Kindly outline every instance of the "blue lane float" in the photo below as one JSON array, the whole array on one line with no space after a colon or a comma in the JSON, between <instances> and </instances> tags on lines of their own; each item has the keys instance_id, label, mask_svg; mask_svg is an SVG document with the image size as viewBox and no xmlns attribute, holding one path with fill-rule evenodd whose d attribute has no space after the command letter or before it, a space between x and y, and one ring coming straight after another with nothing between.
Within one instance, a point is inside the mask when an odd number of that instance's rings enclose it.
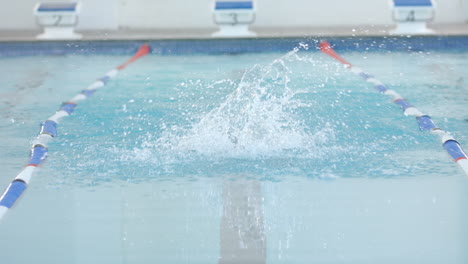
<instances>
[{"instance_id":1,"label":"blue lane float","mask_svg":"<svg viewBox=\"0 0 468 264\"><path fill-rule=\"evenodd\" d=\"M7 208L11 208L15 202L21 195L25 190L27 186L27 185L24 181L20 180L15 180L10 183L0 201L0 206Z\"/></svg>"},{"instance_id":2,"label":"blue lane float","mask_svg":"<svg viewBox=\"0 0 468 264\"><path fill-rule=\"evenodd\" d=\"M57 124L56 122L51 120L48 120L43 123L42 122L40 134L47 134L53 137L56 137L57 135Z\"/></svg>"},{"instance_id":3,"label":"blue lane float","mask_svg":"<svg viewBox=\"0 0 468 264\"><path fill-rule=\"evenodd\" d=\"M73 102L65 102L65 104L64 102L60 108L60 110L62 110L68 113L66 114L72 114L77 105L77 103Z\"/></svg>"},{"instance_id":4,"label":"blue lane float","mask_svg":"<svg viewBox=\"0 0 468 264\"><path fill-rule=\"evenodd\" d=\"M322 41L319 47L322 52L337 60L354 73L362 78L367 82L373 84L376 90L393 98L393 102L401 107L405 115L415 117L421 130L428 131L440 137L443 147L449 155L460 167L467 176L468 174L468 156L463 150L461 146L452 136L449 132L445 131L438 127L429 116L424 114L406 100L395 91L386 87L383 83L371 75L366 73L359 68L354 66L336 53L328 42Z\"/></svg>"},{"instance_id":5,"label":"blue lane float","mask_svg":"<svg viewBox=\"0 0 468 264\"><path fill-rule=\"evenodd\" d=\"M394 103L400 106L403 110L404 111L409 108L414 106L411 105L411 104L404 99L400 99L402 98L395 100Z\"/></svg>"},{"instance_id":6,"label":"blue lane float","mask_svg":"<svg viewBox=\"0 0 468 264\"><path fill-rule=\"evenodd\" d=\"M93 89L89 90L84 90L80 93L87 97L92 96L90 95L94 94L95 91L96 93L96 89Z\"/></svg>"},{"instance_id":7,"label":"blue lane float","mask_svg":"<svg viewBox=\"0 0 468 264\"><path fill-rule=\"evenodd\" d=\"M447 140L443 145L443 146L451 157L452 157L454 161L458 161L461 160L466 159L466 155L462 149L460 145L456 140L450 139L451 140Z\"/></svg>"},{"instance_id":8,"label":"blue lane float","mask_svg":"<svg viewBox=\"0 0 468 264\"><path fill-rule=\"evenodd\" d=\"M110 77L109 76L105 76L99 79L97 80L99 80L105 84L110 80Z\"/></svg>"},{"instance_id":9,"label":"blue lane float","mask_svg":"<svg viewBox=\"0 0 468 264\"><path fill-rule=\"evenodd\" d=\"M375 89L379 92L381 93L385 93L387 90L387 88L383 85L375 85Z\"/></svg>"},{"instance_id":10,"label":"blue lane float","mask_svg":"<svg viewBox=\"0 0 468 264\"><path fill-rule=\"evenodd\" d=\"M430 117L426 115L424 115L422 116L416 117L417 120L420 128L420 130L425 130L430 131L437 128L437 127Z\"/></svg>"},{"instance_id":11,"label":"blue lane float","mask_svg":"<svg viewBox=\"0 0 468 264\"><path fill-rule=\"evenodd\" d=\"M36 168L41 165L48 155L48 144L53 138L57 136L57 127L61 119L72 114L79 102L86 99L95 93L97 89L105 85L108 81L116 76L120 70L122 70L127 66L138 59L150 53L150 47L144 43L131 58L124 63L106 73L105 75L94 82L70 100L62 104L57 112L42 123L39 134L33 141L28 164L21 171L9 185L5 190L0 198L0 220L2 219L9 209L13 207L17 200L19 199L26 189Z\"/></svg>"},{"instance_id":12,"label":"blue lane float","mask_svg":"<svg viewBox=\"0 0 468 264\"><path fill-rule=\"evenodd\" d=\"M28 166L39 166L42 162L47 157L48 149L46 146L37 144L38 145L33 146L31 153L30 162L29 160Z\"/></svg>"}]
</instances>

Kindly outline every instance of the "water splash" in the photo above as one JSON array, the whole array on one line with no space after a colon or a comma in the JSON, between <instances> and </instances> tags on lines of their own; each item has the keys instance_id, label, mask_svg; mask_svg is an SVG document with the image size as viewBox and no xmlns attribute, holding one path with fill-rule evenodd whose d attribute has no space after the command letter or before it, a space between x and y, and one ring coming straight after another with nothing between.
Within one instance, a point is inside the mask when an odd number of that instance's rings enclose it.
<instances>
[{"instance_id":1,"label":"water splash","mask_svg":"<svg viewBox=\"0 0 468 264\"><path fill-rule=\"evenodd\" d=\"M302 102L295 97L304 91L289 88L291 71L288 67L288 63L307 59L297 54L302 49L306 49L308 45L302 45L267 65L255 65L244 73L236 89L226 97L224 101L207 113L201 116L187 129L180 127L173 127L165 131L156 142L146 142L143 147L183 154L186 159L187 153L211 157L224 158L245 158L276 157L293 153L304 152L311 154L317 143L323 143L333 137L333 132L329 125L318 131L311 131L296 114L296 109L312 106Z\"/></svg>"},{"instance_id":2,"label":"water splash","mask_svg":"<svg viewBox=\"0 0 468 264\"><path fill-rule=\"evenodd\" d=\"M149 178L170 179L174 177L248 175L263 178L274 179L288 175L296 175L330 179L348 175L349 167L369 156L375 150L389 145L383 141L368 142L362 134L360 124L365 117L361 108L356 108L351 99L360 97L350 96L352 88L337 81L345 70L338 66L318 60L314 53L305 52L307 45L303 44L284 55L263 64L255 64L246 70L228 69L218 77L195 75L195 79L186 79L166 89L157 92L157 96L148 100L148 92L119 94L123 98L114 111L105 111L106 119L99 123L93 114L83 122L94 122L96 131L86 131L94 139L99 140L99 146L76 148L76 156L84 153L87 158L78 162L73 169L76 173L86 171L90 182L109 180L113 178L120 178L126 181L141 181ZM364 122L370 128L365 131L372 131L372 123ZM89 109L89 113L96 113L94 109ZM107 128L101 131L98 126Z\"/></svg>"}]
</instances>

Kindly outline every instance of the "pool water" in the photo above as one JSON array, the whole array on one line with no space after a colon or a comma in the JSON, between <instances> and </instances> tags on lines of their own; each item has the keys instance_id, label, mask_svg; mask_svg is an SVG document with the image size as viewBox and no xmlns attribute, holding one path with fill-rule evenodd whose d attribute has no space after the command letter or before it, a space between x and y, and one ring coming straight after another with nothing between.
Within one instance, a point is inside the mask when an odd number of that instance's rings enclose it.
<instances>
[{"instance_id":1,"label":"pool water","mask_svg":"<svg viewBox=\"0 0 468 264\"><path fill-rule=\"evenodd\" d=\"M467 263L468 179L444 151L437 137L419 130L414 118L404 116L399 107L352 73L316 50L312 43L298 43L287 52L274 52L235 54L150 55L132 64L87 100L80 103L72 115L63 119L58 128L59 136L50 144L48 160L35 175L26 193L0 225L0 260L6 263L186 263ZM54 113L60 105L109 70L127 59L127 55L79 55L41 56L0 58L0 70L3 74L0 104L1 117L2 167L1 185L6 187L27 161L27 151L43 120ZM432 118L441 128L451 132L462 146L468 146L468 51L450 52L354 52L341 53L346 59L374 75Z\"/></svg>"}]
</instances>

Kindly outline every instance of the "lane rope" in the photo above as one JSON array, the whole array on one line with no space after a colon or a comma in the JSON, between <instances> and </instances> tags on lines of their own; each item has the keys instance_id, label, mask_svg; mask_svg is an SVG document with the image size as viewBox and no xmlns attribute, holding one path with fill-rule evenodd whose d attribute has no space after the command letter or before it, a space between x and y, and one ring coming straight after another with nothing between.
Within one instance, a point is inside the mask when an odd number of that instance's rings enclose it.
<instances>
[{"instance_id":1,"label":"lane rope","mask_svg":"<svg viewBox=\"0 0 468 264\"><path fill-rule=\"evenodd\" d=\"M138 59L150 53L150 49L149 45L145 44L140 46L137 52L128 60L114 69L110 70L102 77L98 79L78 94L68 101L63 103L57 112L41 124L41 128L38 136L33 140L30 154L30 158L28 163L7 187L0 198L0 221L11 207L12 208L16 201L19 199L26 189L36 169L45 159L48 153L48 143L57 136L57 126L60 120L64 117L71 115L79 102L86 99L95 93L98 88L105 86L108 81L116 76L119 72Z\"/></svg>"},{"instance_id":2,"label":"lane rope","mask_svg":"<svg viewBox=\"0 0 468 264\"><path fill-rule=\"evenodd\" d=\"M400 106L406 116L414 116L418 122L420 130L429 131L439 137L445 150L454 161L459 165L466 175L468 175L468 156L463 150L458 141L456 141L450 133L439 128L428 115L424 114L395 91L388 88L380 81L373 76L354 66L343 58L333 50L332 46L327 41L322 41L319 46L320 50L341 63L355 74L363 78L367 82L373 84L376 90L381 93L392 97L394 103Z\"/></svg>"}]
</instances>

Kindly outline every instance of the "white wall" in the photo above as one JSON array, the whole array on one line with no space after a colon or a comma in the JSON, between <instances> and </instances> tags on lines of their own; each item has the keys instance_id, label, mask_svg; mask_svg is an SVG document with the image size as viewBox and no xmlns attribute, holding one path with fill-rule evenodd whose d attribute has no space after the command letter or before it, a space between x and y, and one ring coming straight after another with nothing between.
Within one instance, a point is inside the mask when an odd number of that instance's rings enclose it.
<instances>
[{"instance_id":1,"label":"white wall","mask_svg":"<svg viewBox=\"0 0 468 264\"><path fill-rule=\"evenodd\" d=\"M27 29L34 28L35 22L33 15L33 9L36 1L32 0L10 1L6 0L1 0L2 7L0 9L0 30L11 29Z\"/></svg>"},{"instance_id":2,"label":"white wall","mask_svg":"<svg viewBox=\"0 0 468 264\"><path fill-rule=\"evenodd\" d=\"M266 26L270 25L279 26L328 26L358 25L365 24L376 24L378 25L391 23L391 14L387 0L331 0L321 1L285 0L264 0L258 2L258 26ZM275 8L270 7L275 6Z\"/></svg>"},{"instance_id":3,"label":"white wall","mask_svg":"<svg viewBox=\"0 0 468 264\"><path fill-rule=\"evenodd\" d=\"M119 0L81 0L82 8L79 18L78 29L118 29L118 6ZM0 30L28 30L39 29L34 18L33 13L34 8L38 0L0 0L1 5L0 12ZM45 0L41 2L65 2L68 0Z\"/></svg>"},{"instance_id":4,"label":"white wall","mask_svg":"<svg viewBox=\"0 0 468 264\"><path fill-rule=\"evenodd\" d=\"M392 24L390 4L390 0L261 0L256 0L257 12L255 26L260 27L292 27L360 25L368 24L379 25ZM213 5L213 0L120 0L120 26L126 28L208 28L213 26L211 10ZM468 0L434 0L438 3L435 23L463 23L465 19L463 11L463 1L468 2Z\"/></svg>"},{"instance_id":5,"label":"white wall","mask_svg":"<svg viewBox=\"0 0 468 264\"><path fill-rule=\"evenodd\" d=\"M82 7L79 24L79 29L118 29L119 25L118 22L119 16L119 1L115 0L82 0Z\"/></svg>"},{"instance_id":6,"label":"white wall","mask_svg":"<svg viewBox=\"0 0 468 264\"><path fill-rule=\"evenodd\" d=\"M467 24L468 22L468 0L461 0L462 4L462 8L461 12L462 11L464 15L464 20Z\"/></svg>"},{"instance_id":7,"label":"white wall","mask_svg":"<svg viewBox=\"0 0 468 264\"><path fill-rule=\"evenodd\" d=\"M119 17L119 23L122 28L205 28L214 26L210 10L212 9L212 0L126 0L120 0Z\"/></svg>"},{"instance_id":8,"label":"white wall","mask_svg":"<svg viewBox=\"0 0 468 264\"><path fill-rule=\"evenodd\" d=\"M81 0L83 5L78 28L84 30L95 29L99 30L108 29L128 28L132 29L167 28L171 29L178 28L188 29L207 28L214 28L211 12L214 0ZM391 24L391 12L388 0L256 0L257 10L255 27L300 27L356 25L380 25ZM0 10L0 30L10 29L15 30L26 30L37 29L32 11L37 0L22 0L18 1L3 0L3 6ZM468 0L436 0L437 8L435 23L464 23L468 18Z\"/></svg>"}]
</instances>

